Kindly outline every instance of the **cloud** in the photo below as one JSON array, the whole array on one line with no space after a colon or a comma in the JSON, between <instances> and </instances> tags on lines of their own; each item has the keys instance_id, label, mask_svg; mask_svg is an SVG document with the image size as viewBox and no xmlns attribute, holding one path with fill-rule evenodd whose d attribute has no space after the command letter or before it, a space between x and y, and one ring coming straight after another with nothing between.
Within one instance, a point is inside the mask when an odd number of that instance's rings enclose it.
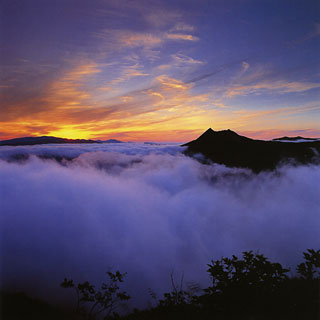
<instances>
[{"instance_id":1,"label":"cloud","mask_svg":"<svg viewBox=\"0 0 320 320\"><path fill-rule=\"evenodd\" d=\"M43 100L47 103L55 107L55 111L61 110L72 109L77 106L81 106L91 95L88 90L82 88L86 82L87 78L97 73L101 72L97 64L93 63L87 64L81 64L70 71L65 73L62 77L52 83L47 89L46 98Z\"/></svg>"},{"instance_id":2,"label":"cloud","mask_svg":"<svg viewBox=\"0 0 320 320\"><path fill-rule=\"evenodd\" d=\"M199 39L199 38L193 35L189 34L173 33L168 33L167 35L166 33L166 38L170 40L177 40L194 41L198 41Z\"/></svg>"},{"instance_id":3,"label":"cloud","mask_svg":"<svg viewBox=\"0 0 320 320\"><path fill-rule=\"evenodd\" d=\"M107 81L101 89L104 90L105 87L109 89L110 91L110 87L114 87L114 93L116 90L116 86L124 82L136 77L143 77L150 76L150 74L146 72L143 71L143 66L141 66L138 62L134 62L134 64L124 64L117 66L117 72L118 76L114 76L111 81Z\"/></svg>"},{"instance_id":4,"label":"cloud","mask_svg":"<svg viewBox=\"0 0 320 320\"><path fill-rule=\"evenodd\" d=\"M171 71L175 69L180 73L185 72L189 72L196 69L197 68L202 65L205 64L205 61L198 60L194 58L181 53L177 53L170 56L170 60L166 61L166 63L158 65L155 70L162 72L167 71Z\"/></svg>"},{"instance_id":5,"label":"cloud","mask_svg":"<svg viewBox=\"0 0 320 320\"><path fill-rule=\"evenodd\" d=\"M159 293L170 289L170 272L184 273L186 281L195 281L206 287L209 283L205 265L211 260L253 249L265 254L271 259L282 262L286 266L295 266L301 259L301 252L308 248L318 248L320 244L318 233L320 227L319 208L319 166L282 167L275 173L252 174L246 170L230 169L217 165L207 166L182 155L176 146L133 144L113 145L79 145L16 147L18 148L0 147L1 158L7 158L11 152L32 154L71 155L77 158L61 165L52 160L43 161L34 156L21 163L0 160L0 187L2 199L1 232L2 241L1 260L2 275L1 287L31 292L36 296L53 301L65 299L65 291L58 286L64 277L70 277L77 281L89 280L99 284L108 266L127 272L126 289L139 303L148 301L148 287Z\"/></svg>"},{"instance_id":6,"label":"cloud","mask_svg":"<svg viewBox=\"0 0 320 320\"><path fill-rule=\"evenodd\" d=\"M122 32L122 36L121 34L119 41L125 46L130 47L136 47L141 46L145 47L150 48L158 46L163 43L164 40L162 36L160 35L153 34L149 33L129 32Z\"/></svg>"},{"instance_id":7,"label":"cloud","mask_svg":"<svg viewBox=\"0 0 320 320\"><path fill-rule=\"evenodd\" d=\"M81 61L57 75L50 81L38 86L36 94L32 92L31 96L21 97L16 101L13 99L8 99L3 107L3 114L0 121L4 122L11 120L25 122L34 120L39 121L39 116L45 114L49 114L53 109L55 113L54 119L64 110L79 108L91 97L89 90L84 88L84 84L94 75L95 75L101 71L95 62ZM34 87L29 90L34 90Z\"/></svg>"},{"instance_id":8,"label":"cloud","mask_svg":"<svg viewBox=\"0 0 320 320\"><path fill-rule=\"evenodd\" d=\"M244 72L248 70L250 66L249 63L248 63L245 61L243 61L242 64L242 71Z\"/></svg>"},{"instance_id":9,"label":"cloud","mask_svg":"<svg viewBox=\"0 0 320 320\"><path fill-rule=\"evenodd\" d=\"M197 41L200 39L195 36L190 34L174 33L158 33L160 32L155 33L133 32L128 31L128 32L123 31L119 31L119 36L117 37L122 45L126 47L137 47L152 48L157 47L163 44L166 40L170 40L181 41L181 40L188 41Z\"/></svg>"},{"instance_id":10,"label":"cloud","mask_svg":"<svg viewBox=\"0 0 320 320\"><path fill-rule=\"evenodd\" d=\"M45 88L37 98L25 103L22 109L12 107L17 118L17 113L21 113L22 122L14 121L19 127L17 133L27 135L34 134L31 128L39 127L38 133L63 137L77 138L100 137L104 133L105 137L111 134L121 135L122 132L130 132L131 137L134 131L140 132L144 130L151 133L153 138L155 138L154 132L158 132L158 139L163 136L164 130L171 131L179 130L193 132L194 128L187 125L187 120L183 126L180 118L178 127L177 119L183 114L187 118L190 112L198 105L206 102L206 95L201 94L197 95L191 94L192 84L185 84L180 80L164 75L154 77L152 85L145 89L121 93L121 84L137 77L148 77L149 75L138 62L128 61L124 65L110 67L92 63L81 64L62 74ZM96 76L107 72L110 68L117 69L117 74L109 81L104 81L103 86L96 87ZM32 104L40 106L29 113L25 111L30 109ZM171 128L167 125L171 122L175 120L175 128ZM6 128L12 127L12 122L3 123ZM180 59L189 59L184 56L179 56Z\"/></svg>"},{"instance_id":11,"label":"cloud","mask_svg":"<svg viewBox=\"0 0 320 320\"><path fill-rule=\"evenodd\" d=\"M294 120L294 115L309 114L318 110L315 102L309 105L289 106L278 108L266 106L261 110L254 110L230 104L226 99L243 94L252 94L267 90L272 90L279 93L285 90L302 92L318 85L313 83L291 82L281 80L259 82L256 71L245 76L244 83L250 79L256 84L234 85L228 89L216 87L221 91L209 93L197 90L196 81L207 78L222 71L231 64L226 64L214 72L206 74L187 82L164 73L167 69L158 69L156 73L145 68L134 55L128 55L122 65L95 63L91 61L81 61L73 67L62 73L30 100L5 106L2 121L1 139L7 139L19 136L38 135L50 135L73 138L97 138L101 139L114 138L139 141L143 140L166 141L187 141L202 133L209 126L217 130L228 128L244 131L248 128L252 131L264 129L290 131L303 128L301 123L289 126L280 121L289 117ZM202 62L178 52L170 56L172 65L187 70L202 64ZM144 77L149 85L130 92L123 89L130 80ZM315 131L317 127L316 121L309 121L303 126ZM107 80L109 75L111 80Z\"/></svg>"},{"instance_id":12,"label":"cloud","mask_svg":"<svg viewBox=\"0 0 320 320\"><path fill-rule=\"evenodd\" d=\"M232 87L227 90L225 95L229 98L240 95L257 94L261 93L263 90L276 91L281 94L302 92L306 91L320 87L320 84L316 83L308 82L290 81L280 80L276 80L271 82L265 81L259 82L255 84L249 85L236 85Z\"/></svg>"},{"instance_id":13,"label":"cloud","mask_svg":"<svg viewBox=\"0 0 320 320\"><path fill-rule=\"evenodd\" d=\"M181 51L174 53L169 52L161 65L151 64L140 58L146 48L144 34L138 33L138 38L142 47L128 47L118 61L110 59L107 64L103 59L90 60L83 58L74 61L63 71L54 75L52 79L37 87L37 94L16 101L8 99L3 108L1 139L32 135L52 135L73 138L95 138L124 137L128 140L158 140L189 141L208 127L219 129L230 128L243 130L244 126L253 130L258 129L253 121L260 121L265 114L268 119L260 129L266 129L269 120L270 130L285 126L284 122L280 123L276 118L279 113L265 113L230 104L229 98L243 95L268 93L277 94L300 92L319 87L317 83L300 81L274 80L270 79L270 71L252 66L243 59L224 64L212 72L206 73L186 81L193 74L199 74L198 68L202 68L207 62L198 60L191 55L182 54ZM229 86L200 87L202 81L222 72L232 67L241 68L243 76L234 79ZM163 41L172 41L164 38L165 32L158 32L157 37ZM318 126L304 122L307 128L314 129ZM286 108L288 114L292 115L290 108ZM118 33L119 39L126 33ZM303 128L299 123L295 129ZM283 128L294 130L293 126ZM245 110L248 115L239 112ZM260 80L263 76L267 80ZM284 118L283 111L280 116ZM276 125L272 120L278 121Z\"/></svg>"},{"instance_id":14,"label":"cloud","mask_svg":"<svg viewBox=\"0 0 320 320\"><path fill-rule=\"evenodd\" d=\"M161 9L154 9L150 11L152 12L148 12L144 14L144 19L152 26L158 28L163 28L167 27L179 19L181 19L181 13L173 11Z\"/></svg>"},{"instance_id":15,"label":"cloud","mask_svg":"<svg viewBox=\"0 0 320 320\"><path fill-rule=\"evenodd\" d=\"M302 44L305 43L305 42L317 37L320 35L320 23L314 23L312 26L312 28L308 33L303 36L291 41L287 42L287 45L291 47L294 47Z\"/></svg>"},{"instance_id":16,"label":"cloud","mask_svg":"<svg viewBox=\"0 0 320 320\"><path fill-rule=\"evenodd\" d=\"M189 56L179 53L177 54L172 55L173 60L179 65L184 65L182 64L189 65L202 65L204 62L193 58Z\"/></svg>"},{"instance_id":17,"label":"cloud","mask_svg":"<svg viewBox=\"0 0 320 320\"><path fill-rule=\"evenodd\" d=\"M186 32L193 32L195 28L193 28L195 27L186 23L180 22L178 22L171 30L171 31Z\"/></svg>"}]
</instances>

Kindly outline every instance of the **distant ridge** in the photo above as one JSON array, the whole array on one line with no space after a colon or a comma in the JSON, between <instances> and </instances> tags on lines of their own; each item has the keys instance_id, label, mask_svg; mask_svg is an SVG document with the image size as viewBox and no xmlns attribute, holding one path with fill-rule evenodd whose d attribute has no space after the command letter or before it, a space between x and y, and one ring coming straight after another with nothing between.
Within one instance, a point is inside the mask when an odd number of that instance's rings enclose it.
<instances>
[{"instance_id":1,"label":"distant ridge","mask_svg":"<svg viewBox=\"0 0 320 320\"><path fill-rule=\"evenodd\" d=\"M43 136L39 137L26 137L18 138L7 140L0 141L0 146L15 146L28 145L49 144L74 144L95 143L101 143L99 142L94 140L78 139L73 139L59 138L51 136Z\"/></svg>"},{"instance_id":2,"label":"distant ridge","mask_svg":"<svg viewBox=\"0 0 320 320\"><path fill-rule=\"evenodd\" d=\"M272 139L272 141L297 141L301 140L316 141L320 139L314 138L307 138L299 136L294 137L290 137L284 136L284 137Z\"/></svg>"},{"instance_id":3,"label":"distant ridge","mask_svg":"<svg viewBox=\"0 0 320 320\"><path fill-rule=\"evenodd\" d=\"M115 139L110 139L108 140L97 140L97 142L104 143L124 143L122 141Z\"/></svg>"},{"instance_id":4,"label":"distant ridge","mask_svg":"<svg viewBox=\"0 0 320 320\"><path fill-rule=\"evenodd\" d=\"M319 162L320 146L320 141L312 141L295 143L276 141L271 141L255 140L242 136L231 130L215 131L210 128L197 139L182 145L188 147L184 154L192 156L195 154L200 153L204 155L206 159L230 167L248 168L257 173L266 170L272 170L283 161L289 161L302 164L306 164L314 162Z\"/></svg>"}]
</instances>

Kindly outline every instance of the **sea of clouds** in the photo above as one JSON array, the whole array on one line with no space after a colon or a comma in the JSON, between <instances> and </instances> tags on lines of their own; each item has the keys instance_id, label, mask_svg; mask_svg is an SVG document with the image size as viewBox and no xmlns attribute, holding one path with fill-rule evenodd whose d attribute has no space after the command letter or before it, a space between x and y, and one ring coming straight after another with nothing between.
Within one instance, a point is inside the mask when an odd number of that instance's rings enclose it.
<instances>
[{"instance_id":1,"label":"sea of clouds","mask_svg":"<svg viewBox=\"0 0 320 320\"><path fill-rule=\"evenodd\" d=\"M302 261L302 252L309 248L320 249L320 166L283 166L274 172L265 172L257 175L243 169L232 169L219 165L205 165L182 154L183 148L175 145L158 145L131 143L116 144L68 145L45 145L14 147L0 147L0 167L1 285L2 289L21 290L46 300L61 302L71 293L59 287L64 277L71 278L77 282L86 280L98 284L105 279L105 271L112 269L127 273L124 287L134 298L134 303L144 303L151 299L148 294L148 288L160 294L171 289L170 276L172 271L178 282L183 273L185 283L194 282L205 288L210 282L206 269L211 260L234 254L238 255L244 250L254 250L264 254L273 261L279 261L286 267L291 267L294 275L296 264ZM65 157L72 160L58 162L50 157Z\"/></svg>"}]
</instances>

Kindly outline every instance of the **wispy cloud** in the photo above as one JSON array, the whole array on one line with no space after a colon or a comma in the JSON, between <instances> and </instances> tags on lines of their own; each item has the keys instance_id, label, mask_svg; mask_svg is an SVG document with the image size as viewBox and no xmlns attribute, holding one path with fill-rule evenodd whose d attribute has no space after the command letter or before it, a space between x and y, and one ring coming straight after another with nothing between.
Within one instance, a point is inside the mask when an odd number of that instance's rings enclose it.
<instances>
[{"instance_id":1,"label":"wispy cloud","mask_svg":"<svg viewBox=\"0 0 320 320\"><path fill-rule=\"evenodd\" d=\"M160 35L148 33L128 32L121 32L121 34L119 40L122 45L129 47L136 47L141 46L149 48L155 47L160 45L164 40L162 36Z\"/></svg>"},{"instance_id":2,"label":"wispy cloud","mask_svg":"<svg viewBox=\"0 0 320 320\"><path fill-rule=\"evenodd\" d=\"M136 63L132 65L122 64L124 65L119 65L117 74L116 78L113 74L113 78L104 84L104 86L100 89L104 90L106 89L102 89L108 87L107 91L109 91L110 87L113 87L116 91L116 85L117 85L124 82L136 77L146 77L150 75L150 74L144 71L142 66L138 63Z\"/></svg>"},{"instance_id":3,"label":"wispy cloud","mask_svg":"<svg viewBox=\"0 0 320 320\"><path fill-rule=\"evenodd\" d=\"M181 22L177 22L179 23L176 23L174 27L170 30L172 31L185 32L193 32L195 29L195 27L186 23Z\"/></svg>"},{"instance_id":4,"label":"wispy cloud","mask_svg":"<svg viewBox=\"0 0 320 320\"><path fill-rule=\"evenodd\" d=\"M153 48L159 46L168 40L181 41L197 41L200 39L195 36L190 34L176 33L158 33L160 32L153 33L135 32L125 31L121 31L117 33L119 33L119 37L117 37L122 45L126 47L140 47Z\"/></svg>"},{"instance_id":5,"label":"wispy cloud","mask_svg":"<svg viewBox=\"0 0 320 320\"><path fill-rule=\"evenodd\" d=\"M314 23L312 26L312 28L308 33L301 37L287 43L288 46L292 47L303 44L303 43L316 37L320 36L320 23Z\"/></svg>"},{"instance_id":6,"label":"wispy cloud","mask_svg":"<svg viewBox=\"0 0 320 320\"><path fill-rule=\"evenodd\" d=\"M199 39L199 38L193 35L189 34L173 33L169 33L165 35L167 39L173 40L177 40L192 41L198 41Z\"/></svg>"},{"instance_id":7,"label":"wispy cloud","mask_svg":"<svg viewBox=\"0 0 320 320\"><path fill-rule=\"evenodd\" d=\"M169 61L166 62L168 63L158 65L155 69L162 70L166 70L171 69L178 68L180 72L183 70L189 70L193 68L196 68L206 63L205 62L205 61L198 60L194 58L181 53L175 53L177 54L172 54Z\"/></svg>"},{"instance_id":8,"label":"wispy cloud","mask_svg":"<svg viewBox=\"0 0 320 320\"><path fill-rule=\"evenodd\" d=\"M20 134L34 133L73 137L89 137L105 135L113 133L141 131L150 132L154 130L158 132L165 132L174 128L184 130L195 130L190 127L190 123L194 124L203 114L197 110L201 105L207 103L207 96L192 93L192 84L186 84L182 81L164 74L153 78L152 85L148 88L118 95L110 98L110 94L116 93L117 87L120 83L133 78L150 76L138 63L125 65L120 69L120 75L102 86L96 86L97 78L102 72L104 66L88 61L70 69L54 80L40 92L38 97L24 103L21 108L13 106L15 122L19 129ZM39 106L30 113L31 104ZM13 124L9 121L5 127L8 127ZM103 98L106 93L109 98ZM23 121L18 122L19 116ZM180 59L188 59L181 56Z\"/></svg>"},{"instance_id":9,"label":"wispy cloud","mask_svg":"<svg viewBox=\"0 0 320 320\"><path fill-rule=\"evenodd\" d=\"M177 54L172 55L173 60L179 64L197 65L201 65L205 63L204 62L193 58L184 54L179 53Z\"/></svg>"},{"instance_id":10,"label":"wispy cloud","mask_svg":"<svg viewBox=\"0 0 320 320\"><path fill-rule=\"evenodd\" d=\"M87 78L101 71L95 63L86 63L78 66L72 70L68 72L56 81L55 81L48 87L46 91L46 95L43 101L48 105L55 109L55 111L62 110L77 108L82 106L84 101L88 100L91 96L90 92L86 89L83 88L86 83Z\"/></svg>"},{"instance_id":11,"label":"wispy cloud","mask_svg":"<svg viewBox=\"0 0 320 320\"><path fill-rule=\"evenodd\" d=\"M162 8L153 8L151 11L149 7L149 10L143 14L143 16L146 22L152 26L159 29L159 28L163 28L167 27L171 25L178 20L182 19L182 13L180 12L170 10L166 10Z\"/></svg>"},{"instance_id":12,"label":"wispy cloud","mask_svg":"<svg viewBox=\"0 0 320 320\"><path fill-rule=\"evenodd\" d=\"M305 82L293 81L278 80L270 82L268 81L263 81L255 84L249 85L236 85L226 90L225 96L229 98L240 95L259 94L266 90L271 91L275 91L280 94L291 93L302 92L310 90L315 88L319 88L320 84L318 83Z\"/></svg>"},{"instance_id":13,"label":"wispy cloud","mask_svg":"<svg viewBox=\"0 0 320 320\"><path fill-rule=\"evenodd\" d=\"M139 62L139 57L133 56L127 58L127 64L122 65L118 71L119 75L97 86L97 77L108 73L108 67L118 69L118 65L104 66L91 61L81 62L52 81L38 97L28 101L19 108L14 106L17 130L22 134L48 134L60 136L90 138L111 136L116 137L125 136L129 139L138 139L147 134L155 140L161 140L161 136L174 132L178 137L169 137L173 140L180 140L178 132L184 132L183 139L187 140L193 138L194 133L199 133L208 127L213 127L217 130L228 128L239 130L250 127L258 131L257 125L264 129L268 124L271 129L278 125L275 119L313 112L319 109L315 106L309 106L278 108L258 110L251 110L230 104L227 99L240 95L258 93L264 90L272 90L280 93L287 92L302 92L319 86L318 84L295 81L263 81L248 85L234 85L226 90L224 96L220 98L206 92L200 94L196 92L194 82L185 82L171 75L163 74L157 75L147 72ZM136 77L149 77L150 86L130 92L121 93L118 84ZM196 66L204 64L188 56L178 53L171 56L171 63L177 65ZM3 120L2 132L12 126L12 122ZM241 64L243 70L248 69L247 62ZM38 107L30 113L32 103ZM16 121L20 117L21 121Z\"/></svg>"},{"instance_id":14,"label":"wispy cloud","mask_svg":"<svg viewBox=\"0 0 320 320\"><path fill-rule=\"evenodd\" d=\"M248 63L245 61L243 61L242 64L242 68L243 72L246 72L249 68L250 67L249 63Z\"/></svg>"}]
</instances>

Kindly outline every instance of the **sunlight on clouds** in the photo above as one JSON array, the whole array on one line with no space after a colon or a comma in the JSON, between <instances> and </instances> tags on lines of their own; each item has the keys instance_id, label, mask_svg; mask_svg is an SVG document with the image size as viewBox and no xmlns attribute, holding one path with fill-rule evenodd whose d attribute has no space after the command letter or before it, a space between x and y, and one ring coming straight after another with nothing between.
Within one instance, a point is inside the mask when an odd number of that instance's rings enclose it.
<instances>
[{"instance_id":1,"label":"sunlight on clouds","mask_svg":"<svg viewBox=\"0 0 320 320\"><path fill-rule=\"evenodd\" d=\"M150 91L149 91L151 95L156 97L160 97L162 101L166 98L161 94L162 93L152 91L151 89Z\"/></svg>"},{"instance_id":2,"label":"sunlight on clouds","mask_svg":"<svg viewBox=\"0 0 320 320\"><path fill-rule=\"evenodd\" d=\"M187 90L191 88L191 86L192 85L183 83L183 82L173 78L168 77L165 75L161 75L156 78L156 82L157 81L162 85L164 90L169 89L174 89Z\"/></svg>"},{"instance_id":3,"label":"sunlight on clouds","mask_svg":"<svg viewBox=\"0 0 320 320\"><path fill-rule=\"evenodd\" d=\"M28 136L36 136L47 135L52 128L56 128L55 126L46 122L35 121L29 120L31 121L23 121L5 122L1 122L0 139L3 140L19 137Z\"/></svg>"},{"instance_id":4,"label":"sunlight on clouds","mask_svg":"<svg viewBox=\"0 0 320 320\"><path fill-rule=\"evenodd\" d=\"M121 44L127 47L137 47L141 46L147 48L151 48L156 47L162 44L167 40L184 41L198 41L199 39L198 37L190 34L174 33L158 33L160 32L154 33L126 32L120 31L118 37Z\"/></svg>"},{"instance_id":5,"label":"sunlight on clouds","mask_svg":"<svg viewBox=\"0 0 320 320\"><path fill-rule=\"evenodd\" d=\"M194 70L198 67L205 64L205 62L186 55L181 53L176 53L178 54L174 54L170 55L170 60L169 62L165 64L161 64L156 67L156 70L163 72L166 70L171 70L176 69L180 72L183 71L187 71L189 72Z\"/></svg>"},{"instance_id":6,"label":"sunlight on clouds","mask_svg":"<svg viewBox=\"0 0 320 320\"><path fill-rule=\"evenodd\" d=\"M102 71L98 69L98 65L94 63L89 63L87 64L82 64L71 71L67 73L63 79L71 81L75 81L80 79L85 76L90 75L101 72Z\"/></svg>"},{"instance_id":7,"label":"sunlight on clouds","mask_svg":"<svg viewBox=\"0 0 320 320\"><path fill-rule=\"evenodd\" d=\"M73 109L74 107L83 105L83 102L91 97L91 95L88 90L84 88L87 78L88 77L100 72L96 64L90 63L92 64L83 64L68 72L60 78L52 83L48 88L44 100L47 104L56 110L60 110Z\"/></svg>"},{"instance_id":8,"label":"sunlight on clouds","mask_svg":"<svg viewBox=\"0 0 320 320\"><path fill-rule=\"evenodd\" d=\"M269 81L261 81L259 77L265 76L265 70L253 69L247 61L242 61L240 74L238 68L229 87L214 86L209 90L198 90L198 84L194 82L187 82L174 75L173 69L191 72L206 63L179 52L168 54L167 64L156 65L152 68L146 68L140 56L130 51L123 58L122 63L98 63L94 61L82 61L67 70L48 84L38 97L30 101L25 101L25 110L30 110L31 105L40 106L38 110L34 108L32 114L25 114L24 121L7 122L1 135L6 138L5 131L11 131L13 137L25 135L50 135L69 138L114 138L130 140L140 140L169 141L187 141L193 139L209 127L220 130L229 128L238 131L245 131L249 126L254 133L269 128L275 132L280 126L286 130L292 130L294 124L298 129L300 125L292 120L295 114L312 112L312 106L290 107L278 109L274 107L270 110L267 105L263 110L250 110L242 106L231 105L227 100L235 96L260 93L261 90L271 90L277 93L303 92L320 86L311 82L287 81L283 80ZM138 46L149 48L170 40L187 40L183 34L167 33L158 34L126 33L120 39L130 50ZM141 89L129 90L132 78ZM287 125L285 117L290 118L291 125ZM16 131L8 128L14 124ZM309 122L311 128L317 125ZM252 84L246 84L251 78ZM171 35L172 39L167 38Z\"/></svg>"},{"instance_id":9,"label":"sunlight on clouds","mask_svg":"<svg viewBox=\"0 0 320 320\"><path fill-rule=\"evenodd\" d=\"M169 33L167 35L166 33L166 38L172 40L179 40L194 41L198 41L199 39L198 37L188 34Z\"/></svg>"},{"instance_id":10,"label":"sunlight on clouds","mask_svg":"<svg viewBox=\"0 0 320 320\"><path fill-rule=\"evenodd\" d=\"M147 74L140 65L136 64L124 66L120 72L123 76L114 79L102 87L95 87L90 84L101 71L100 65L92 63L84 63L68 71L49 85L40 100L44 105L45 109L24 122L16 123L17 131L11 131L17 136L34 134L39 135L50 135L69 138L114 138L130 140L144 140L165 141L187 141L193 139L209 127L219 130L228 128L245 131L248 127L257 131L269 128L275 130L281 126L288 130L293 130L292 125L286 125L274 119L281 119L282 115L288 116L300 113L311 112L317 106L290 107L279 109L253 111L231 105L222 98L218 98L213 94L196 92L194 83L186 83L174 77L163 74L154 77L149 88L134 91L129 94L121 94L112 98L103 99L103 93L116 93L116 88L109 87L112 81L113 85L134 77ZM280 88L284 90L306 90L315 84L280 81L272 83L266 83L249 86L256 90L260 88ZM238 87L229 88L227 99L235 94L230 90L235 90L236 94L243 94L249 87L244 86ZM178 59L188 59L184 56L177 55ZM13 124L7 123L8 127Z\"/></svg>"},{"instance_id":11,"label":"sunlight on clouds","mask_svg":"<svg viewBox=\"0 0 320 320\"><path fill-rule=\"evenodd\" d=\"M77 10L68 10L61 16L58 4L50 14L57 14L57 19L35 19L51 11L44 5L33 6L33 10L12 10L14 20L7 19L8 31L20 30L22 42L8 35L13 47L3 48L6 58L1 65L0 87L1 93L0 139L20 136L49 134L74 138L84 138L117 136L132 140L150 138L157 140L172 140L191 139L208 128L253 131L302 128L319 129L319 116L317 94L320 87L317 70L319 60L315 52L320 23L306 16L302 25L293 24L283 7L273 11L275 19L266 23L264 11L253 9L252 4L240 6L222 1L131 1L104 0L100 1L79 1ZM30 16L38 25L21 23ZM296 48L288 46L289 40ZM301 12L297 6L293 12Z\"/></svg>"},{"instance_id":12,"label":"sunlight on clouds","mask_svg":"<svg viewBox=\"0 0 320 320\"><path fill-rule=\"evenodd\" d=\"M122 96L121 99L123 102L128 102L132 100L134 98L130 96Z\"/></svg>"},{"instance_id":13,"label":"sunlight on clouds","mask_svg":"<svg viewBox=\"0 0 320 320\"><path fill-rule=\"evenodd\" d=\"M163 40L162 36L145 33L137 33L129 32L127 33L123 33L120 37L120 42L124 45L130 47L142 46L147 47L152 47L160 45L163 41Z\"/></svg>"},{"instance_id":14,"label":"sunlight on clouds","mask_svg":"<svg viewBox=\"0 0 320 320\"><path fill-rule=\"evenodd\" d=\"M91 135L92 137L92 132L83 130L84 129L79 129L78 126L74 126L66 125L61 128L62 129L54 130L48 132L48 135L58 137L73 139L88 139Z\"/></svg>"},{"instance_id":15,"label":"sunlight on clouds","mask_svg":"<svg viewBox=\"0 0 320 320\"><path fill-rule=\"evenodd\" d=\"M119 91L118 85L131 79L137 77L146 77L150 76L150 74L144 71L144 70L143 66L138 63L135 63L131 65L124 64L119 66L119 68L115 71L111 73L108 73L104 72L104 76L105 75L110 78L110 80L105 82L103 86L98 90L107 91L105 92L114 90L112 91L115 93Z\"/></svg>"},{"instance_id":16,"label":"sunlight on clouds","mask_svg":"<svg viewBox=\"0 0 320 320\"><path fill-rule=\"evenodd\" d=\"M197 60L193 58L183 54L179 53L180 54L173 54L172 57L174 61L180 65L181 64L199 65L201 65L205 62L198 60Z\"/></svg>"}]
</instances>

